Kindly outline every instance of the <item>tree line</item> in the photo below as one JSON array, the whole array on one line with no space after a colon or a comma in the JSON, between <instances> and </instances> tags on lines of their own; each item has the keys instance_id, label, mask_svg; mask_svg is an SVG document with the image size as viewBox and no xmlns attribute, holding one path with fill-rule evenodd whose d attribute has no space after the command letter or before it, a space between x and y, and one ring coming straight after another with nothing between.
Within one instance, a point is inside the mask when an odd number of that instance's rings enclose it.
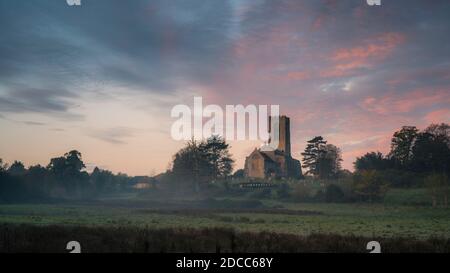
<instances>
[{"instance_id":1,"label":"tree line","mask_svg":"<svg viewBox=\"0 0 450 273\"><path fill-rule=\"evenodd\" d=\"M88 174L80 152L73 150L60 157L52 158L47 166L36 165L26 168L23 163L19 161L15 161L9 166L0 159L0 202L33 201L65 199L70 199L91 198L101 194L110 193L128 190L131 178L124 174L120 173L116 175L107 170L102 170L96 167L92 173Z\"/></svg>"},{"instance_id":2,"label":"tree line","mask_svg":"<svg viewBox=\"0 0 450 273\"><path fill-rule=\"evenodd\" d=\"M371 197L381 196L390 187L425 187L429 192L432 198L433 206L442 205L448 207L448 198L450 194L450 182L449 178L450 172L450 126L444 122L440 124L431 124L425 129L421 131L415 126L403 126L400 130L395 132L391 140L390 152L386 155L376 151L369 152L362 156L357 158L354 164L355 168L355 178L357 189L363 195Z\"/></svg>"},{"instance_id":3,"label":"tree line","mask_svg":"<svg viewBox=\"0 0 450 273\"><path fill-rule=\"evenodd\" d=\"M413 126L405 126L393 134L390 152L385 155L377 151L371 151L356 159L354 173L342 169L342 151L336 146L329 143L321 136L317 136L308 141L305 149L302 153L302 167L307 178L332 181L344 178L351 180L351 192L359 201L373 201L381 198L388 189L394 187L426 187L432 196L434 205L442 204L448 205L450 164L450 125L444 124L432 124L422 131ZM88 173L80 152L73 150L60 157L52 158L47 166L36 165L26 168L22 162L16 161L9 166L0 159L0 201L31 200L46 198L91 198L102 194L129 191L133 183L133 178L121 173L116 175L109 171L96 168L92 173ZM229 178L243 178L245 172L241 169L233 173L234 161L229 150L229 145L221 136L213 136L203 141L191 140L173 156L172 164L165 173L157 176L160 186L173 192L180 189L197 192L219 182L228 183ZM331 193L339 193L339 183L330 188Z\"/></svg>"},{"instance_id":4,"label":"tree line","mask_svg":"<svg viewBox=\"0 0 450 273\"><path fill-rule=\"evenodd\" d=\"M404 126L398 131L394 133L391 142L391 150L386 156L379 152L370 152L363 156L356 159L354 168L358 171L365 170L381 170L392 169L422 173L450 173L450 125L443 123L441 124L432 124L422 131L414 126Z\"/></svg>"}]
</instances>

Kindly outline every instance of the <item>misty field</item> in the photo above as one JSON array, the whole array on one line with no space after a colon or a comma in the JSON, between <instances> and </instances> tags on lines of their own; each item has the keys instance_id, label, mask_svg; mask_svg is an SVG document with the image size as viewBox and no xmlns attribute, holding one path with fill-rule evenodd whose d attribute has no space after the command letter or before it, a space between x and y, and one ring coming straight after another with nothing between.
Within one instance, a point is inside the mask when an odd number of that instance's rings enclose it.
<instances>
[{"instance_id":1,"label":"misty field","mask_svg":"<svg viewBox=\"0 0 450 273\"><path fill-rule=\"evenodd\" d=\"M254 201L234 199L215 199L198 201L186 200L167 201L162 202L126 198L122 199L110 199L94 202L77 203L0 205L0 223L5 224L56 225L94 227L144 227L153 229L176 228L229 228L244 232L271 232L298 235L307 235L315 233L363 236L370 237L409 237L419 239L426 239L430 237L450 238L450 210L426 206L386 204L339 204L282 202L270 200Z\"/></svg>"}]
</instances>

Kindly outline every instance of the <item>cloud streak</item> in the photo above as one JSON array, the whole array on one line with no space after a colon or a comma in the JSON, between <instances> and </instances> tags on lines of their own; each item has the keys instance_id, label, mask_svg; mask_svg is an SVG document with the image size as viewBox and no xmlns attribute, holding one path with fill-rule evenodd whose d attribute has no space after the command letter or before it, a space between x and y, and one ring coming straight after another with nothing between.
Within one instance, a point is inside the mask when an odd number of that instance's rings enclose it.
<instances>
[{"instance_id":1,"label":"cloud streak","mask_svg":"<svg viewBox=\"0 0 450 273\"><path fill-rule=\"evenodd\" d=\"M168 134L170 126L170 108L176 104L191 100L193 95L202 95L207 104L279 104L283 113L292 117L294 148L298 154L304 147L304 141L316 135L328 136L329 141L343 148L345 158L344 167L351 168L354 157L369 149L381 149L392 132L403 125L416 125L423 128L429 122L446 122L450 103L450 52L446 45L450 44L450 2L443 0L426 1L414 0L385 1L381 7L373 8L361 1L331 0L305 1L290 0L270 1L162 1L84 0L81 8L68 7L64 1L5 1L0 2L0 117L36 122L36 115L46 115L45 126L33 126L51 128L105 128L74 131L74 137L113 144L142 145L146 140L140 130L150 127L160 134ZM112 117L118 113L129 114L129 120L140 120L130 125L126 116ZM157 156L170 160L171 150ZM116 162L98 162L105 165L115 166Z\"/></svg>"}]
</instances>

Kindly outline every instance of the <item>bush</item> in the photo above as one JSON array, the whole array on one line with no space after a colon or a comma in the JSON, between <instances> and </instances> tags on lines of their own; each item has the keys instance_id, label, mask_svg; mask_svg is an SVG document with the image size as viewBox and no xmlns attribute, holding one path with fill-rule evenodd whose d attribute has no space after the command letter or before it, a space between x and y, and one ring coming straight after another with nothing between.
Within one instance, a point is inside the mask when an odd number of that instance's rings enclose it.
<instances>
[{"instance_id":1,"label":"bush","mask_svg":"<svg viewBox=\"0 0 450 273\"><path fill-rule=\"evenodd\" d=\"M339 186L334 184L331 184L326 187L325 196L325 201L328 203L337 203L342 202L345 200L345 196L343 191L342 190Z\"/></svg>"},{"instance_id":2,"label":"bush","mask_svg":"<svg viewBox=\"0 0 450 273\"><path fill-rule=\"evenodd\" d=\"M31 181L27 180L24 176L13 176L5 172L0 172L0 203L11 203L24 202L43 201L47 200L47 198L39 187L38 183L32 183L36 181Z\"/></svg>"},{"instance_id":3,"label":"bush","mask_svg":"<svg viewBox=\"0 0 450 273\"><path fill-rule=\"evenodd\" d=\"M311 200L311 188L305 183L299 183L293 186L292 195L293 200L299 202L306 202Z\"/></svg>"},{"instance_id":4,"label":"bush","mask_svg":"<svg viewBox=\"0 0 450 273\"><path fill-rule=\"evenodd\" d=\"M447 175L443 174L431 174L425 178L425 184L430 195L432 200L433 207L437 207L440 204L445 207L448 207L448 199L450 191L450 184Z\"/></svg>"},{"instance_id":5,"label":"bush","mask_svg":"<svg viewBox=\"0 0 450 273\"><path fill-rule=\"evenodd\" d=\"M390 189L386 194L384 200L384 205L407 206L431 206L431 201L424 188L415 188L413 189Z\"/></svg>"},{"instance_id":6,"label":"bush","mask_svg":"<svg viewBox=\"0 0 450 273\"><path fill-rule=\"evenodd\" d=\"M388 189L387 183L384 181L382 176L379 171L371 170L363 171L359 172L354 175L353 184L353 193L359 201L367 201L372 202L381 200L384 196Z\"/></svg>"},{"instance_id":7,"label":"bush","mask_svg":"<svg viewBox=\"0 0 450 273\"><path fill-rule=\"evenodd\" d=\"M277 199L285 199L289 198L291 189L288 183L281 183L276 189L272 191L272 198Z\"/></svg>"},{"instance_id":8,"label":"bush","mask_svg":"<svg viewBox=\"0 0 450 273\"><path fill-rule=\"evenodd\" d=\"M423 175L414 172L403 170L388 169L390 170L376 171L382 178L385 181L392 187L397 188L408 188L415 187L423 185Z\"/></svg>"}]
</instances>

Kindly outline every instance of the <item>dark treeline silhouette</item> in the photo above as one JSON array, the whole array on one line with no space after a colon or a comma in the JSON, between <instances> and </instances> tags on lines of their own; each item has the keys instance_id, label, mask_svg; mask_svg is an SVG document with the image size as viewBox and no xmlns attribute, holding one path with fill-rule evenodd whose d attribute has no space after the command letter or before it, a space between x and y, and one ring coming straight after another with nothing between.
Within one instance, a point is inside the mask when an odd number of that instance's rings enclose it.
<instances>
[{"instance_id":1,"label":"dark treeline silhouette","mask_svg":"<svg viewBox=\"0 0 450 273\"><path fill-rule=\"evenodd\" d=\"M354 178L356 186L361 194L371 198L382 195L386 191L388 187L400 188L419 187L426 187L432 197L433 207L440 203L447 208L448 204L448 199L450 187L449 181L450 169L450 125L443 123L441 124L432 124L422 131L413 126L404 126L398 131L394 133L391 142L391 150L386 156L379 152L370 152L361 157L357 158L354 164L355 168Z\"/></svg>"},{"instance_id":2,"label":"dark treeline silhouette","mask_svg":"<svg viewBox=\"0 0 450 273\"><path fill-rule=\"evenodd\" d=\"M32 166L27 169L22 162L16 161L9 166L0 159L0 202L27 202L47 200L70 199L81 199L92 198L100 194L111 193L122 191L129 190L131 177L121 174L115 175L109 171L101 170L97 168L90 174L85 171L85 165L82 160L82 156L80 152L73 150L60 157L52 158L46 167L39 165Z\"/></svg>"},{"instance_id":3,"label":"dark treeline silhouette","mask_svg":"<svg viewBox=\"0 0 450 273\"><path fill-rule=\"evenodd\" d=\"M383 170L392 169L405 171L409 171L417 173L450 173L450 125L443 123L439 125L433 124L422 131L413 126L405 126L400 130L394 133L391 143L391 150L389 154L385 156L379 152L371 152L357 159L355 163L355 168L357 171L366 170Z\"/></svg>"},{"instance_id":4,"label":"dark treeline silhouette","mask_svg":"<svg viewBox=\"0 0 450 273\"><path fill-rule=\"evenodd\" d=\"M299 202L368 202L381 201L391 188L422 188L427 190L433 206L447 206L450 193L450 126L446 124L432 124L422 131L413 126L405 126L393 134L390 151L386 156L379 152L370 152L356 159L354 173L341 168L342 157L340 149L320 136L315 137L307 142L307 146L303 154L303 167L305 171L305 181L294 179L279 179L267 178L277 185L273 189L255 190L249 194L250 198L274 198L295 200ZM228 144L220 136L213 136L203 141L190 141L174 155L169 170L154 177L129 177L124 174L114 174L109 171L97 168L91 173L86 172L81 153L75 150L71 151L60 157L52 158L46 167L38 165L27 168L21 162L15 161L9 166L0 161L0 202L32 202L38 200L71 199L85 199L94 198L100 195L133 191L136 185L141 189L152 189L148 191L139 191L142 196L152 197L173 196L192 194L212 198L218 195L226 196L239 194L236 184L250 182L243 170L238 170L232 175L234 161L231 157ZM319 182L320 187L314 186L314 182Z\"/></svg>"}]
</instances>

